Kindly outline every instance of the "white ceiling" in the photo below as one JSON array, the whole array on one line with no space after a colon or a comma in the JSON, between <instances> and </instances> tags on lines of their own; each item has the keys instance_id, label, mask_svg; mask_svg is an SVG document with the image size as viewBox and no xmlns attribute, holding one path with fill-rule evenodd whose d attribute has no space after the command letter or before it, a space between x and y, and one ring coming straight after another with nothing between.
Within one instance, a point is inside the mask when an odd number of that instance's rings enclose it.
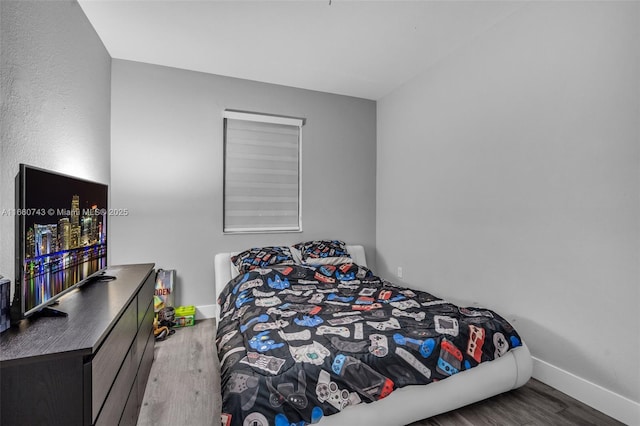
<instances>
[{"instance_id":1,"label":"white ceiling","mask_svg":"<svg viewBox=\"0 0 640 426\"><path fill-rule=\"evenodd\" d=\"M417 75L509 16L525 3L514 1L371 1L323 0L276 1L108 0L78 0L81 6L113 58L131 60L246 79L377 100Z\"/></svg>"}]
</instances>

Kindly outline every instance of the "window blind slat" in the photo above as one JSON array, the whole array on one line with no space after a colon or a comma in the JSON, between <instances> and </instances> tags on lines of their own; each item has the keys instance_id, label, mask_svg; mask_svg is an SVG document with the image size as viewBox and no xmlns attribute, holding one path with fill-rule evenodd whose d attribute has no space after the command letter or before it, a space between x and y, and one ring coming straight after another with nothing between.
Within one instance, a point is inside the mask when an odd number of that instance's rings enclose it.
<instances>
[{"instance_id":1,"label":"window blind slat","mask_svg":"<svg viewBox=\"0 0 640 426\"><path fill-rule=\"evenodd\" d=\"M256 216L255 211L251 210L230 210L228 213L230 217L253 217L251 218L260 217L292 217L297 215L297 210L292 210L288 211L282 210L263 210L260 212L260 216Z\"/></svg>"},{"instance_id":2,"label":"window blind slat","mask_svg":"<svg viewBox=\"0 0 640 426\"><path fill-rule=\"evenodd\" d=\"M259 191L270 189L293 190L297 191L298 187L298 183L270 183L251 181L232 180L228 180L226 184L228 188L235 188L236 190L243 189L251 189Z\"/></svg>"},{"instance_id":3,"label":"window blind slat","mask_svg":"<svg viewBox=\"0 0 640 426\"><path fill-rule=\"evenodd\" d=\"M228 152L226 157L230 160L242 161L255 160L263 162L267 161L278 162L285 162L298 163L298 157L286 156L279 156L266 154L252 153Z\"/></svg>"},{"instance_id":4,"label":"window blind slat","mask_svg":"<svg viewBox=\"0 0 640 426\"><path fill-rule=\"evenodd\" d=\"M234 171L235 173L231 176L236 175L245 175L245 176L250 174L254 176L259 175L273 175L288 176L292 176L297 177L297 170L283 170L263 168L262 169L252 168L238 168Z\"/></svg>"}]
</instances>

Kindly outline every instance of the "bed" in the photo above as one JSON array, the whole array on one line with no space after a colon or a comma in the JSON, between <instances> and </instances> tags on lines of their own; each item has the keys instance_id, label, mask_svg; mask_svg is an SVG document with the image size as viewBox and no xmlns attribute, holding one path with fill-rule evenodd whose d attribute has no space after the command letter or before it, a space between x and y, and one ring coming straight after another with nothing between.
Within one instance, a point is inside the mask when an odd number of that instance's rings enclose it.
<instances>
[{"instance_id":1,"label":"bed","mask_svg":"<svg viewBox=\"0 0 640 426\"><path fill-rule=\"evenodd\" d=\"M215 289L219 307L217 314L217 346L222 378L222 425L283 426L317 423L321 425L403 425L455 409L522 386L531 378L532 362L528 348L511 326L496 313L487 309L458 307L428 293L397 286L376 276L368 269L364 248L359 245L342 246L351 258L344 263L334 262L301 266L301 252L291 247L293 262L240 271L231 259L239 253L220 253L215 256Z\"/></svg>"}]
</instances>

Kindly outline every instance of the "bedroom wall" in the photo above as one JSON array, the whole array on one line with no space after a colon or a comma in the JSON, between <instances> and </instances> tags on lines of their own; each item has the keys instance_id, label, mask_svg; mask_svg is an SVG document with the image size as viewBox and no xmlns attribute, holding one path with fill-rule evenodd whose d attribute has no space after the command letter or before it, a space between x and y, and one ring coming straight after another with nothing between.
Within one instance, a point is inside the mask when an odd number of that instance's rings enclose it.
<instances>
[{"instance_id":1,"label":"bedroom wall","mask_svg":"<svg viewBox=\"0 0 640 426\"><path fill-rule=\"evenodd\" d=\"M213 283L213 259L216 252L239 251L253 246L294 243L314 238L339 238L351 243L363 244L373 266L375 238L376 106L372 101L115 59L112 65L112 134L111 171L112 207L129 209L129 216L111 219L111 259L113 263L155 262L158 268L177 269L177 303L211 307L215 302ZM307 118L302 133L303 233L232 235L222 235L223 128L222 111L226 108L261 112ZM204 314L214 314L202 308Z\"/></svg>"},{"instance_id":2,"label":"bedroom wall","mask_svg":"<svg viewBox=\"0 0 640 426\"><path fill-rule=\"evenodd\" d=\"M524 4L512 16L475 38L475 40L378 102L377 248L378 270L391 279L401 265L405 283L462 303L491 306L514 322L537 359L534 375L630 424L640 424L639 310L640 244L640 2L546 2Z\"/></svg>"},{"instance_id":3,"label":"bedroom wall","mask_svg":"<svg viewBox=\"0 0 640 426\"><path fill-rule=\"evenodd\" d=\"M15 179L20 162L109 184L110 172L110 56L76 1L1 1L0 3L0 57L2 106L0 112L0 210L15 208ZM0 215L0 273L14 280L14 235L15 217L8 213Z\"/></svg>"}]
</instances>

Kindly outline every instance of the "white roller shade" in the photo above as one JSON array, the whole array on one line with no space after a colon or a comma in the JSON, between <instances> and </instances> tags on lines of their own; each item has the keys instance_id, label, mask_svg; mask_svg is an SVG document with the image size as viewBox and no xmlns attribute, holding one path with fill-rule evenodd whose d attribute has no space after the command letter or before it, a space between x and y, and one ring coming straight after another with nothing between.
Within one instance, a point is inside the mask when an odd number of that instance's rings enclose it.
<instances>
[{"instance_id":1,"label":"white roller shade","mask_svg":"<svg viewBox=\"0 0 640 426\"><path fill-rule=\"evenodd\" d=\"M225 111L224 232L262 232L295 231L301 230L301 184L300 179L301 127L305 120L299 119L233 111Z\"/></svg>"}]
</instances>

